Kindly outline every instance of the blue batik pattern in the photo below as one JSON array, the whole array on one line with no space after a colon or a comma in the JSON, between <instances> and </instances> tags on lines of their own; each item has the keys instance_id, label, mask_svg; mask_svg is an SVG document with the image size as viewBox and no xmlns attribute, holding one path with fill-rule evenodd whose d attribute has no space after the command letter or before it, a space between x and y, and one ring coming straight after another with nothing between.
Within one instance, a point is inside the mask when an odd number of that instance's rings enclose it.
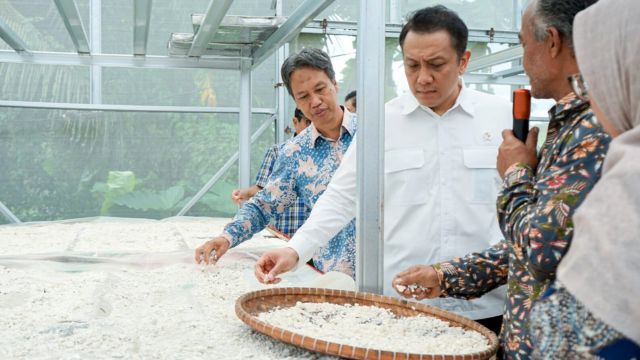
<instances>
[{"instance_id":1,"label":"blue batik pattern","mask_svg":"<svg viewBox=\"0 0 640 360\"><path fill-rule=\"evenodd\" d=\"M311 209L320 196L325 190L351 142L356 130L356 117L345 112L339 138L335 142L320 135L313 125L303 131L284 145L277 159L266 186L242 206L233 220L225 227L223 235L231 241L231 245L235 246L248 239L264 228L275 214L281 214L300 197L306 208ZM314 264L320 271L339 271L355 277L355 222L352 221L325 246L317 250L313 257Z\"/></svg>"}]
</instances>

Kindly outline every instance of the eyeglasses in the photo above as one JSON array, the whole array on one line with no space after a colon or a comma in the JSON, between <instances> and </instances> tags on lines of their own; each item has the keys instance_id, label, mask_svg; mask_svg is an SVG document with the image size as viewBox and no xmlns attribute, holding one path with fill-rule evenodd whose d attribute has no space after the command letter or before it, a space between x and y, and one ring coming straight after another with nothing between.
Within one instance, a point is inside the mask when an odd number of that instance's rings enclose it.
<instances>
[{"instance_id":1,"label":"eyeglasses","mask_svg":"<svg viewBox=\"0 0 640 360\"><path fill-rule=\"evenodd\" d=\"M586 102L589 101L589 89L587 84L581 74L577 73L579 74L574 74L568 77L568 80L570 83L573 91L579 99Z\"/></svg>"}]
</instances>

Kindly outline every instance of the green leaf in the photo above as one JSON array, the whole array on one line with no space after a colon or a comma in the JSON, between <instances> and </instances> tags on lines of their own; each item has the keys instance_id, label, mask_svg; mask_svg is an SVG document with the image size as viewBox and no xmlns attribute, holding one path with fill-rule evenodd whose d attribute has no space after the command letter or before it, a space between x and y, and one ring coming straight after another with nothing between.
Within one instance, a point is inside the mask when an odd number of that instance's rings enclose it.
<instances>
[{"instance_id":1,"label":"green leaf","mask_svg":"<svg viewBox=\"0 0 640 360\"><path fill-rule=\"evenodd\" d=\"M236 188L236 184L231 183L223 180L218 181L210 191L202 197L199 201L220 215L225 215L230 216L235 214L238 209L237 205L231 200L230 195L232 191Z\"/></svg>"},{"instance_id":2,"label":"green leaf","mask_svg":"<svg viewBox=\"0 0 640 360\"><path fill-rule=\"evenodd\" d=\"M109 171L108 177L107 184L111 191L114 196L128 193L134 190L136 182L136 179L134 173L130 171Z\"/></svg>"},{"instance_id":3,"label":"green leaf","mask_svg":"<svg viewBox=\"0 0 640 360\"><path fill-rule=\"evenodd\" d=\"M98 182L94 184L92 189L91 192L96 193L102 193L104 194L108 192L109 190L109 188L106 183L102 182Z\"/></svg>"},{"instance_id":4,"label":"green leaf","mask_svg":"<svg viewBox=\"0 0 640 360\"><path fill-rule=\"evenodd\" d=\"M184 189L180 186L175 186L160 192L145 189L125 194L117 197L113 199L113 203L122 206L138 210L146 211L149 210L171 210L181 201L184 196Z\"/></svg>"}]
</instances>

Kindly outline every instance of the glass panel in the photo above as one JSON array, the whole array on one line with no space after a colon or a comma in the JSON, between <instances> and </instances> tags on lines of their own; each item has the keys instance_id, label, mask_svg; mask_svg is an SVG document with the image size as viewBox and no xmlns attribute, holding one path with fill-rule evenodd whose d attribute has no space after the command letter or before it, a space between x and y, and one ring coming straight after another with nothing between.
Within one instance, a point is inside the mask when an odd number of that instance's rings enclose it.
<instances>
[{"instance_id":1,"label":"glass panel","mask_svg":"<svg viewBox=\"0 0 640 360\"><path fill-rule=\"evenodd\" d=\"M151 69L129 68L103 68L103 102L113 104L157 105L166 106L183 106L238 107L240 102L240 72L235 70L187 69ZM275 95L273 86L276 82L275 77L275 64L272 58L264 62L253 74L253 87L252 91L253 107L262 107L273 108L275 104Z\"/></svg>"},{"instance_id":2,"label":"glass panel","mask_svg":"<svg viewBox=\"0 0 640 360\"><path fill-rule=\"evenodd\" d=\"M279 69L276 65L276 57L274 52L274 54L261 63L252 73L252 106L255 108L275 108L276 104L276 88L274 87L280 80ZM237 93L228 94L235 100L234 101L239 103L239 87ZM229 92L228 88L221 87L222 92Z\"/></svg>"},{"instance_id":3,"label":"glass panel","mask_svg":"<svg viewBox=\"0 0 640 360\"><path fill-rule=\"evenodd\" d=\"M0 3L0 15L4 20L27 45L30 50L39 51L76 52L75 47L68 32L65 27L60 15L53 1L47 0L5 0ZM89 21L89 0L76 0L76 2L87 37L90 38Z\"/></svg>"},{"instance_id":4,"label":"glass panel","mask_svg":"<svg viewBox=\"0 0 640 360\"><path fill-rule=\"evenodd\" d=\"M23 221L53 220L103 215L135 217L161 218L173 215L202 187L238 149L238 114L137 113L3 108L0 114L0 165L0 200ZM195 206L189 215L230 216L237 210L229 198L229 191L237 186L237 166L225 174L201 202ZM266 147L275 140L272 127L256 143L252 152L252 175L260 164ZM268 115L254 115L255 126L268 119ZM7 220L0 216L0 224Z\"/></svg>"},{"instance_id":5,"label":"glass panel","mask_svg":"<svg viewBox=\"0 0 640 360\"><path fill-rule=\"evenodd\" d=\"M441 4L457 12L470 29L486 29L493 28L497 30L512 30L516 27L514 15L513 1L497 0L402 0L398 1L399 15L403 18L410 12L429 6Z\"/></svg>"},{"instance_id":6,"label":"glass panel","mask_svg":"<svg viewBox=\"0 0 640 360\"><path fill-rule=\"evenodd\" d=\"M496 0L387 0L387 8L386 23L400 23L410 12L429 6L441 4L457 12L470 29L488 29L492 27L498 30L511 30L515 29L513 1ZM359 21L359 1L336 1L322 12L316 19L326 19L330 21ZM286 16L290 15L304 0L284 0L283 9Z\"/></svg>"},{"instance_id":7,"label":"glass panel","mask_svg":"<svg viewBox=\"0 0 640 360\"><path fill-rule=\"evenodd\" d=\"M103 99L104 103L119 104L181 106L218 106L233 107L239 105L239 72L230 70L184 69L152 69L130 68L103 68Z\"/></svg>"},{"instance_id":8,"label":"glass panel","mask_svg":"<svg viewBox=\"0 0 640 360\"><path fill-rule=\"evenodd\" d=\"M271 126L252 144L251 151L251 184L253 184L263 159L266 152L275 142L275 120L273 120ZM253 114L252 119L251 133L253 134L258 128L271 119L271 115L261 114Z\"/></svg>"},{"instance_id":9,"label":"glass panel","mask_svg":"<svg viewBox=\"0 0 640 360\"><path fill-rule=\"evenodd\" d=\"M89 67L75 66L47 65L17 64L0 63L0 100L55 102L87 103L89 99Z\"/></svg>"},{"instance_id":10,"label":"glass panel","mask_svg":"<svg viewBox=\"0 0 640 360\"><path fill-rule=\"evenodd\" d=\"M102 1L102 32L101 36L102 42L102 53L109 54L133 54L133 1L127 0L109 0L107 1ZM168 34L163 33L165 46L169 38ZM161 6L158 1L152 3L152 8L156 6ZM153 41L152 33L149 33L149 43ZM151 24L157 19L152 18ZM169 20L174 20L169 15ZM166 16L160 16L161 19Z\"/></svg>"},{"instance_id":11,"label":"glass panel","mask_svg":"<svg viewBox=\"0 0 640 360\"><path fill-rule=\"evenodd\" d=\"M11 50L13 49L2 40L0 40L0 50Z\"/></svg>"},{"instance_id":12,"label":"glass panel","mask_svg":"<svg viewBox=\"0 0 640 360\"><path fill-rule=\"evenodd\" d=\"M329 20L338 21L357 21L359 13L359 1L335 1L315 18L320 20L326 18ZM283 0L283 12L285 16L288 16L296 10L305 0Z\"/></svg>"},{"instance_id":13,"label":"glass panel","mask_svg":"<svg viewBox=\"0 0 640 360\"><path fill-rule=\"evenodd\" d=\"M258 1L254 0L234 0L227 14L230 15L257 16L276 16L275 8L271 9L272 0L262 0ZM206 6L205 9L200 11L203 12L206 10Z\"/></svg>"}]
</instances>

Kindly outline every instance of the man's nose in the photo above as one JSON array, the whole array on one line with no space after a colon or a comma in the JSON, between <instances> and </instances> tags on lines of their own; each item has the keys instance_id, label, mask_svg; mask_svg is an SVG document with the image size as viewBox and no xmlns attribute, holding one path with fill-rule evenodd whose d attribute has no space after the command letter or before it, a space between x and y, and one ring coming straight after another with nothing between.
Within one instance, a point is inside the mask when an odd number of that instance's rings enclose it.
<instances>
[{"instance_id":1,"label":"man's nose","mask_svg":"<svg viewBox=\"0 0 640 360\"><path fill-rule=\"evenodd\" d=\"M313 94L314 95L310 95L310 104L312 107L316 107L323 103L322 102L321 97L314 94Z\"/></svg>"},{"instance_id":2,"label":"man's nose","mask_svg":"<svg viewBox=\"0 0 640 360\"><path fill-rule=\"evenodd\" d=\"M421 66L418 75L417 81L421 84L428 84L433 82L433 76L431 71L425 66Z\"/></svg>"}]
</instances>

